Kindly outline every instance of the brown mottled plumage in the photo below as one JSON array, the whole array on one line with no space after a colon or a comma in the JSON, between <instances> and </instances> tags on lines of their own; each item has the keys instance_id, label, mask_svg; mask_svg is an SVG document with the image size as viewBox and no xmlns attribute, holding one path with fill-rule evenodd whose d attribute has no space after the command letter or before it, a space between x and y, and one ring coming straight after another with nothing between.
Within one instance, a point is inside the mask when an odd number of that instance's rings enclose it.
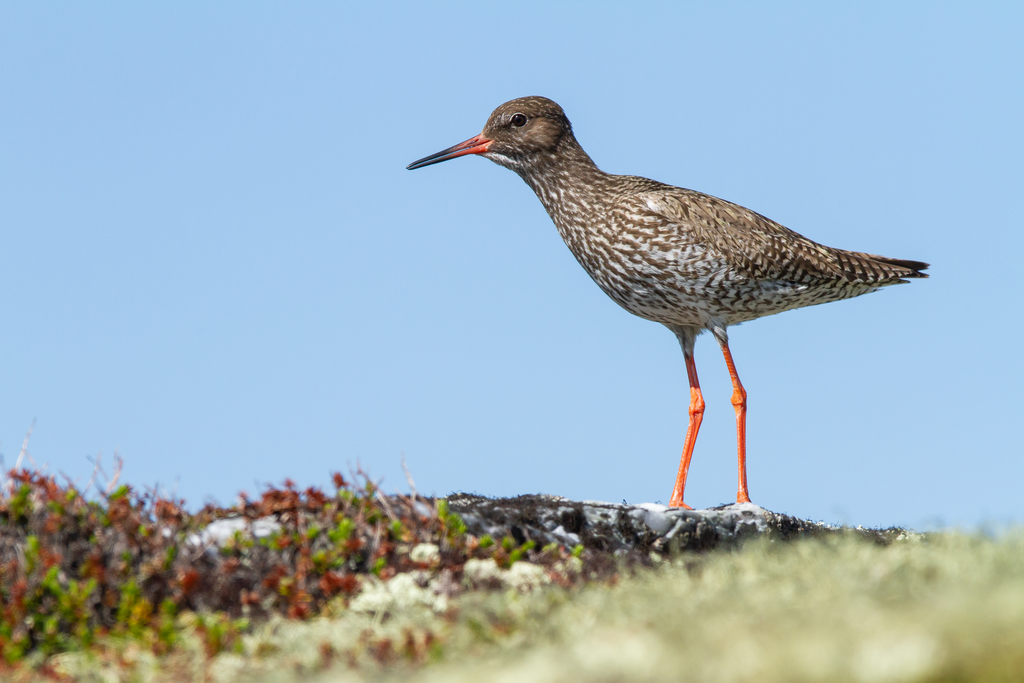
<instances>
[{"instance_id":1,"label":"brown mottled plumage","mask_svg":"<svg viewBox=\"0 0 1024 683\"><path fill-rule=\"evenodd\" d=\"M734 386L733 402L737 415L739 462L738 502L748 502L745 467L745 429L746 395L736 374L728 345L727 326L788 310L857 296L912 278L924 278L925 263L841 250L818 244L746 208L715 197L636 176L617 176L600 171L576 140L569 121L560 106L544 97L525 97L502 104L491 115L480 135L409 165L410 170L467 154L479 154L518 173L535 191L573 255L604 292L625 309L637 316L664 324L676 334L685 355L691 390L690 421L680 467L670 505L682 506L687 469L704 407L693 361L694 338L704 330L711 330L723 350Z\"/></svg>"}]
</instances>

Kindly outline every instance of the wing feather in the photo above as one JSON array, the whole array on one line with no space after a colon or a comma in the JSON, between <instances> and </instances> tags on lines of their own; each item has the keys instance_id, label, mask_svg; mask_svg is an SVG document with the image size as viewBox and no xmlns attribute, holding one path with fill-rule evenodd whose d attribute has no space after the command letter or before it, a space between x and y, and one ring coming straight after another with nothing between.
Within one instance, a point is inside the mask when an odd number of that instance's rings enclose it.
<instances>
[{"instance_id":1,"label":"wing feather","mask_svg":"<svg viewBox=\"0 0 1024 683\"><path fill-rule=\"evenodd\" d=\"M736 204L699 192L666 186L665 190L648 190L635 195L635 199L644 203L649 211L691 233L693 239L714 251L733 268L754 279L814 284L835 281L868 284L893 284L905 277L928 277L919 271L928 266L924 262L904 261L832 248L819 244L757 213Z\"/></svg>"}]
</instances>

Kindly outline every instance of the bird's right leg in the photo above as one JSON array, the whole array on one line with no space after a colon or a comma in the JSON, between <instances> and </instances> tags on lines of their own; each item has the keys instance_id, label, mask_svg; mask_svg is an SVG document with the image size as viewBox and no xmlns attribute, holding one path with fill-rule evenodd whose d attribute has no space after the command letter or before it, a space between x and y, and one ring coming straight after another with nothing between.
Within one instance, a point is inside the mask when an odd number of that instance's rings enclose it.
<instances>
[{"instance_id":1,"label":"bird's right leg","mask_svg":"<svg viewBox=\"0 0 1024 683\"><path fill-rule=\"evenodd\" d=\"M675 332L682 348L686 365L690 389L689 420L687 432L676 481L669 504L670 507L692 508L684 502L684 490L693 449L701 423L705 406L698 380L694 358L694 350L695 340L699 330L695 328L671 328Z\"/></svg>"}]
</instances>

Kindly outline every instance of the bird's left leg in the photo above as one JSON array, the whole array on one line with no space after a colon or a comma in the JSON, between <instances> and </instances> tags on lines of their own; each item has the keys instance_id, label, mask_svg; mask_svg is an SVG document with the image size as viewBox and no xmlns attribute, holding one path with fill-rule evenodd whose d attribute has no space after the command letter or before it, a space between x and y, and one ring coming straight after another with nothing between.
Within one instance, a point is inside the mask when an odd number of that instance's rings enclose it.
<instances>
[{"instance_id":1,"label":"bird's left leg","mask_svg":"<svg viewBox=\"0 0 1024 683\"><path fill-rule=\"evenodd\" d=\"M736 414L738 457L738 483L737 502L742 503L750 502L747 485L745 428L747 405L747 394L738 377L728 344L728 338L724 328L712 330L720 345L729 371L733 386L733 392L731 400Z\"/></svg>"},{"instance_id":2,"label":"bird's left leg","mask_svg":"<svg viewBox=\"0 0 1024 683\"><path fill-rule=\"evenodd\" d=\"M698 381L694 359L694 347L696 337L700 330L696 328L686 327L670 327L677 337L684 355L690 389L689 422L677 477L668 507L692 508L684 502L684 491L693 450L704 412L704 402Z\"/></svg>"}]
</instances>

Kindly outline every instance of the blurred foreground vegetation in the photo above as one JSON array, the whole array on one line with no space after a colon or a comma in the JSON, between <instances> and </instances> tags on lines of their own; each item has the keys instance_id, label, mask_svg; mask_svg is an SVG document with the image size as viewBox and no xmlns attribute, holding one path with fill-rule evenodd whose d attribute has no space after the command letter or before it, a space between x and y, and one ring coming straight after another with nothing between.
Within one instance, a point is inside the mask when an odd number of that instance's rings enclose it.
<instances>
[{"instance_id":1,"label":"blurred foreground vegetation","mask_svg":"<svg viewBox=\"0 0 1024 683\"><path fill-rule=\"evenodd\" d=\"M856 537L804 540L786 544L753 541L740 551L681 557L608 584L596 583L573 589L543 588L524 594L514 591L465 594L446 618L435 618L421 610L395 610L389 619L354 613L290 628L268 627L245 642L247 654L266 653L262 660L232 654L208 669L216 680L236 680L234 672L250 671L260 681L405 680L414 670L422 681L705 681L709 682L880 681L1024 681L1024 538L1018 535L995 539L950 534L905 539L885 548ZM401 644L422 642L424 634L434 634L437 660L421 666ZM315 672L325 664L324 653L353 653L316 678L295 671ZM382 657L373 649L386 639L397 645Z\"/></svg>"},{"instance_id":2,"label":"blurred foreground vegetation","mask_svg":"<svg viewBox=\"0 0 1024 683\"><path fill-rule=\"evenodd\" d=\"M760 681L1024 681L1024 540L1017 534L999 539L937 534L924 539L912 537L884 547L854 537L804 540L786 544L751 541L741 551L679 557L611 580L567 588L550 585L470 591L440 609L410 598L382 602L380 612L344 610L304 622L275 620L242 637L239 652L206 657L199 632L185 638L187 645L161 659L138 648L126 647L118 658L99 659L86 652L63 655L55 660L55 671L83 680L136 680L291 681L390 680L457 681Z\"/></svg>"},{"instance_id":3,"label":"blurred foreground vegetation","mask_svg":"<svg viewBox=\"0 0 1024 683\"><path fill-rule=\"evenodd\" d=\"M686 681L771 683L777 681L1024 681L1024 535L904 534L887 543L850 532L785 542L754 538L738 550L613 561L584 549L517 547L508 539L473 538L441 501L382 501L371 486L356 487L338 478L335 494L270 489L256 502L241 501L233 510L205 510L195 516L119 487L99 500L87 500L45 477L21 475L0 498L0 617L1 681L366 681ZM230 511L251 520L272 509L283 526L257 542L237 535L219 548L202 550L189 540L203 524Z\"/></svg>"}]
</instances>

